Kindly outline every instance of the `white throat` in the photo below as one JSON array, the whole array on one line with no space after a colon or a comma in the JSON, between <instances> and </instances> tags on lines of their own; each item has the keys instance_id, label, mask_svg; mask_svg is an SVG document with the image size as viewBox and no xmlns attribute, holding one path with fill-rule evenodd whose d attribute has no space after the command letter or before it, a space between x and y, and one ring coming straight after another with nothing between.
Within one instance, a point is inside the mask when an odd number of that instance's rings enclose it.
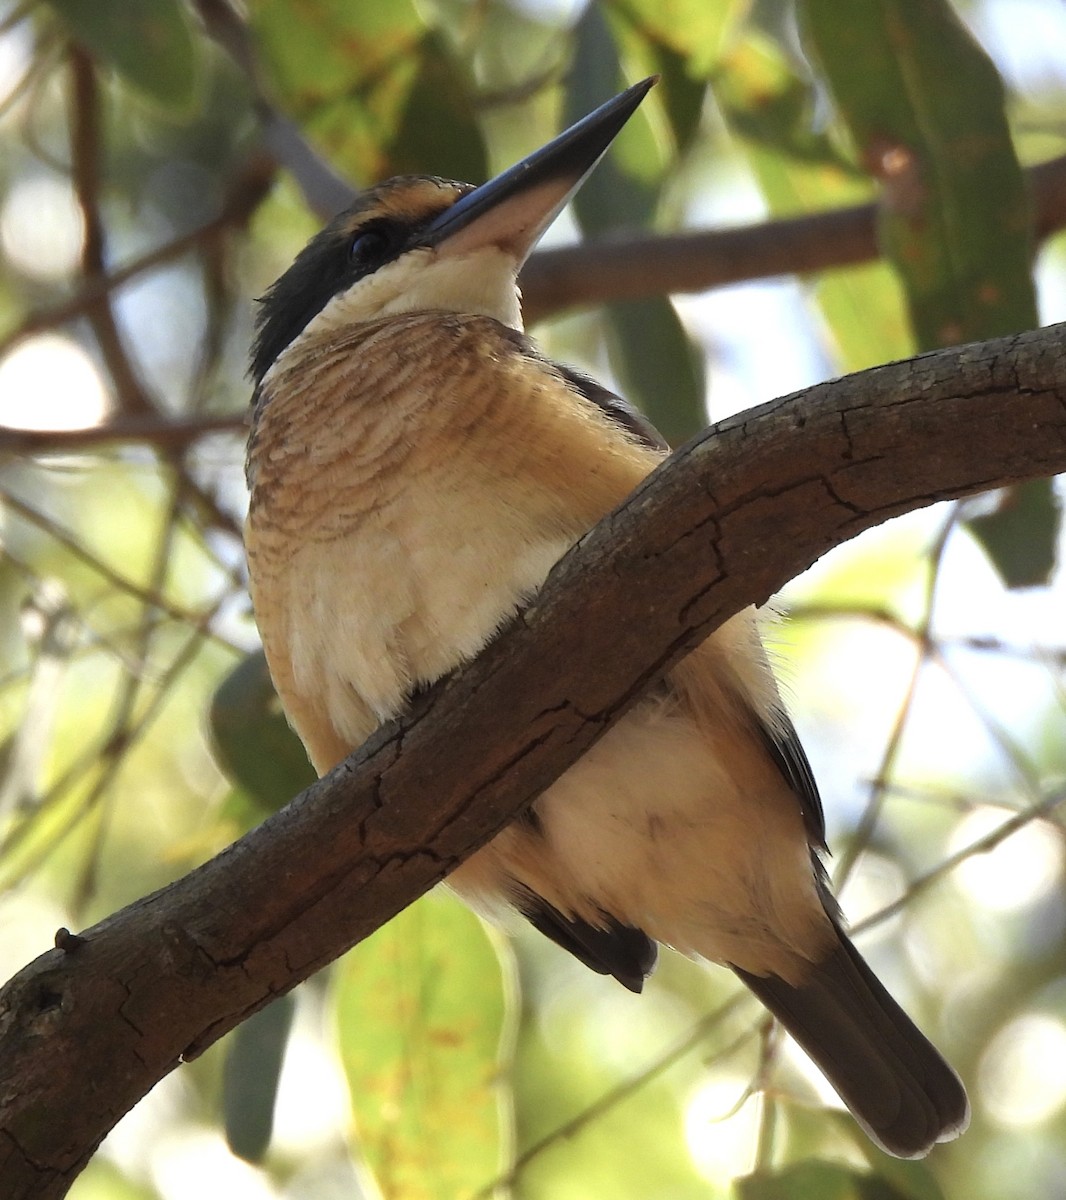
<instances>
[{"instance_id":1,"label":"white throat","mask_svg":"<svg viewBox=\"0 0 1066 1200\"><path fill-rule=\"evenodd\" d=\"M307 326L302 336L321 333L399 313L438 309L457 313L489 316L519 331L523 329L519 290L516 283L517 263L510 253L495 246L482 246L462 255L449 254L446 247L440 250L427 248L410 251L335 296Z\"/></svg>"}]
</instances>

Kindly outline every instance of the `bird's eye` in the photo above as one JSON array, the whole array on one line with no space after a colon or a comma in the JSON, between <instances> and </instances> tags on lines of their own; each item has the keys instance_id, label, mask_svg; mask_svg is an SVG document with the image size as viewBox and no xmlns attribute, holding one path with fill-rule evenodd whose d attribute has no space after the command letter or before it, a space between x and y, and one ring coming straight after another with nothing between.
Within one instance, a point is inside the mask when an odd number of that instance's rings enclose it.
<instances>
[{"instance_id":1,"label":"bird's eye","mask_svg":"<svg viewBox=\"0 0 1066 1200\"><path fill-rule=\"evenodd\" d=\"M355 235L349 248L349 258L354 267L362 270L373 269L393 250L394 239L388 229L373 226L363 230Z\"/></svg>"}]
</instances>

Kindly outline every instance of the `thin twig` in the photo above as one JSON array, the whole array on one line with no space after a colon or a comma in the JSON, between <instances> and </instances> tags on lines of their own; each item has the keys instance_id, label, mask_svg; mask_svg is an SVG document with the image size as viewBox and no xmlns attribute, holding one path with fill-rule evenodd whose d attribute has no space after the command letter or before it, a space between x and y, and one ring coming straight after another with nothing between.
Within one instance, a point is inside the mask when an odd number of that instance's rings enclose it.
<instances>
[{"instance_id":1,"label":"thin twig","mask_svg":"<svg viewBox=\"0 0 1066 1200\"><path fill-rule=\"evenodd\" d=\"M101 144L98 91L94 63L87 50L73 42L68 50L71 73L70 102L71 157L74 191L84 224L84 240L81 259L83 277L90 283L104 276L106 268L105 234L99 204L101 186L100 171ZM118 406L123 413L142 414L154 412L156 407L138 376L123 341L108 296L104 293L88 307L87 314L114 385Z\"/></svg>"},{"instance_id":2,"label":"thin twig","mask_svg":"<svg viewBox=\"0 0 1066 1200\"><path fill-rule=\"evenodd\" d=\"M612 1088L573 1117L536 1141L517 1156L508 1171L487 1184L474 1195L470 1200L490 1200L499 1190L513 1185L528 1164L556 1144L574 1137L591 1123L639 1091L690 1053L720 1024L750 998L747 992L739 991L717 1009L701 1018L682 1039L643 1070ZM751 1037L753 1032L750 1028L720 1050L710 1061L719 1061L730 1056Z\"/></svg>"},{"instance_id":3,"label":"thin twig","mask_svg":"<svg viewBox=\"0 0 1066 1200\"><path fill-rule=\"evenodd\" d=\"M115 570L93 554L71 533L5 488L0 487L0 502L47 533L80 561L92 569L114 587L184 623L196 625L203 619L203 614L199 614L172 603L164 597L135 583ZM227 644L209 631L208 636Z\"/></svg>"},{"instance_id":4,"label":"thin twig","mask_svg":"<svg viewBox=\"0 0 1066 1200\"><path fill-rule=\"evenodd\" d=\"M970 858L994 849L1009 837L1033 821L1049 816L1066 801L1066 792L1056 791L1007 820L986 834L945 858L928 871L912 880L901 896L852 926L850 932L854 936L873 928L898 914L919 895Z\"/></svg>"},{"instance_id":5,"label":"thin twig","mask_svg":"<svg viewBox=\"0 0 1066 1200\"><path fill-rule=\"evenodd\" d=\"M865 806L853 836L849 839L837 863L833 878L838 891L843 889L859 858L870 842L881 814L885 800L884 781L890 778L901 747L904 733L917 695L918 685L933 648L931 631L943 558L949 536L956 523L957 508L953 507L936 539L931 553L924 608L920 623L913 633L918 649L907 685L883 751L880 763L874 774Z\"/></svg>"},{"instance_id":6,"label":"thin twig","mask_svg":"<svg viewBox=\"0 0 1066 1200\"><path fill-rule=\"evenodd\" d=\"M116 796L113 784L128 755L134 712L144 684L143 674L139 670L125 672L115 698L109 723L110 731L104 738L105 747L114 748L96 779L84 806L85 812L96 810L96 824L71 896L71 909L79 918L95 892L98 867ZM177 532L184 486L179 478L175 480L163 520L160 535L156 542L147 590L151 594L160 594L165 585ZM147 663L153 639L158 627L154 619L156 607L144 604L133 646L134 662Z\"/></svg>"},{"instance_id":7,"label":"thin twig","mask_svg":"<svg viewBox=\"0 0 1066 1200\"><path fill-rule=\"evenodd\" d=\"M242 228L270 190L276 171L275 163L260 152L249 157L239 170L217 215L202 225L169 241L109 273L101 273L84 282L75 295L52 307L29 314L19 326L0 339L0 358L26 338L84 316L100 299L135 279L198 249L208 254L216 241L232 230Z\"/></svg>"},{"instance_id":8,"label":"thin twig","mask_svg":"<svg viewBox=\"0 0 1066 1200\"><path fill-rule=\"evenodd\" d=\"M220 434L247 434L249 414L242 412L235 414L207 414L188 417L169 417L161 414L132 416L119 415L96 426L65 430L29 430L0 426L0 452L23 456L67 453L92 447L118 443L148 444L166 449L182 449L201 439Z\"/></svg>"},{"instance_id":9,"label":"thin twig","mask_svg":"<svg viewBox=\"0 0 1066 1200\"><path fill-rule=\"evenodd\" d=\"M153 724L178 677L192 664L205 639L205 631L195 628L164 672L140 717L123 729L113 730L111 738L100 745L93 745L63 776L34 811L35 818L51 812L62 797L76 785L84 783L88 769L98 772L87 796L59 829L38 844L29 857L0 879L0 892L14 887L40 867L45 860L55 852L60 844L82 821L93 813L106 787L114 783L117 768L134 745L143 738ZM27 821L15 827L0 844L0 862L7 864L32 830L32 821Z\"/></svg>"}]
</instances>

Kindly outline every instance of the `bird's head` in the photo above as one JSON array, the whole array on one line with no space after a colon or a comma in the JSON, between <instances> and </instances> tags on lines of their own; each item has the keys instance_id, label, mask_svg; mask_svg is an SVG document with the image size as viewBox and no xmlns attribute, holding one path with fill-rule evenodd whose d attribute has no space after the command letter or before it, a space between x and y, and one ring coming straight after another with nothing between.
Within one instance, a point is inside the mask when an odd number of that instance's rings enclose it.
<instances>
[{"instance_id":1,"label":"bird's head","mask_svg":"<svg viewBox=\"0 0 1066 1200\"><path fill-rule=\"evenodd\" d=\"M591 171L656 80L653 76L621 93L537 151L487 183L477 186L426 176L397 177L371 188L313 238L261 301L251 372L257 386L275 362L304 334L346 327L401 312L437 310L488 315L518 329L522 324L516 276L539 239Z\"/></svg>"}]
</instances>

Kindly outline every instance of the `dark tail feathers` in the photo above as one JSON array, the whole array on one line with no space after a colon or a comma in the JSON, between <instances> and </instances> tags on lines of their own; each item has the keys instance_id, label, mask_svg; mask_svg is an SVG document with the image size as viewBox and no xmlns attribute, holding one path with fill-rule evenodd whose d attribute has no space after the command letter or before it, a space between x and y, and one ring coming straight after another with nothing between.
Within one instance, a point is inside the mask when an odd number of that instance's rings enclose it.
<instances>
[{"instance_id":1,"label":"dark tail feathers","mask_svg":"<svg viewBox=\"0 0 1066 1200\"><path fill-rule=\"evenodd\" d=\"M969 1121L969 1104L958 1077L885 989L842 931L839 946L825 961L815 967L808 981L796 988L775 977L759 977L737 970L738 975L818 1065L856 1119L874 1141L892 1155L903 1158L924 1157L936 1142L959 1136Z\"/></svg>"}]
</instances>

